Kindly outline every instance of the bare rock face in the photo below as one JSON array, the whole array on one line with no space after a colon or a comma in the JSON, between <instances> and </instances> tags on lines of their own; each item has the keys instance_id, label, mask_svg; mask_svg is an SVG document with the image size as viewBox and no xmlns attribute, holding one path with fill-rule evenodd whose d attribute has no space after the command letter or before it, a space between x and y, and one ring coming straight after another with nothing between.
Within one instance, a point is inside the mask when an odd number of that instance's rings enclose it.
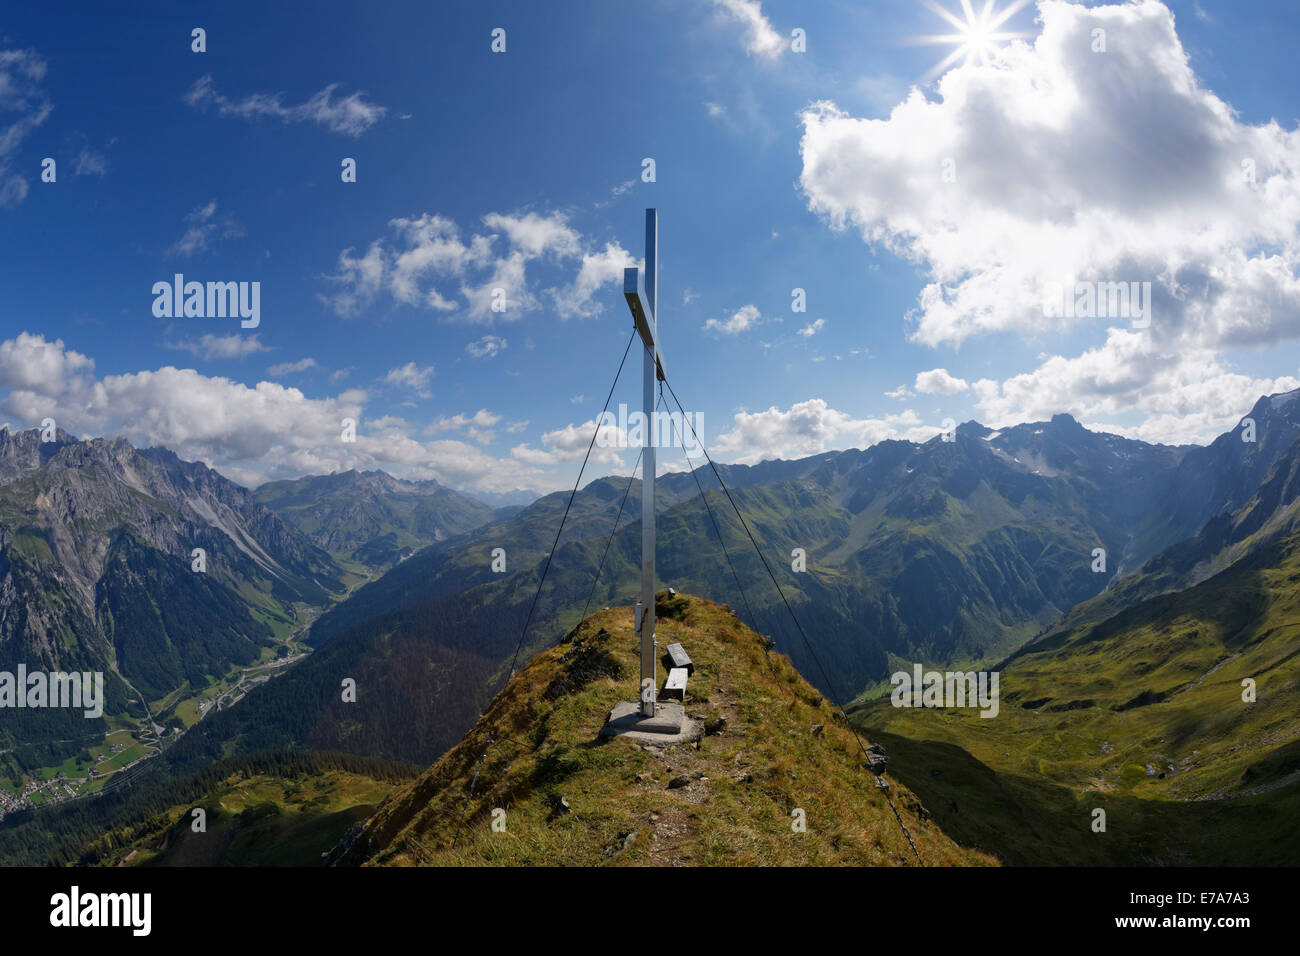
<instances>
[{"instance_id":1,"label":"bare rock face","mask_svg":"<svg viewBox=\"0 0 1300 956\"><path fill-rule=\"evenodd\" d=\"M294 602L317 604L342 587L342 571L331 557L255 499L254 494L201 464L183 461L165 449L138 450L125 440L78 440L59 430L55 441L42 442L39 430L16 432L0 428L0 669L75 669L115 672L149 698L164 696L187 680L202 682L205 674L226 672L232 664L251 662L273 634L254 609L292 621ZM201 571L195 564L195 549L204 551Z\"/></svg>"}]
</instances>

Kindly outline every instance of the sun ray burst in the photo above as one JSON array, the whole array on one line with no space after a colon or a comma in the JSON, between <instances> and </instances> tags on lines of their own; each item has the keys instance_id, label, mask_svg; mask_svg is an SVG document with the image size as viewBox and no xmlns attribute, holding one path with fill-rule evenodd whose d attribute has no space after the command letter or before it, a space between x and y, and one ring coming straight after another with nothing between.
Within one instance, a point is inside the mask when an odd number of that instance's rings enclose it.
<instances>
[{"instance_id":1,"label":"sun ray burst","mask_svg":"<svg viewBox=\"0 0 1300 956\"><path fill-rule=\"evenodd\" d=\"M921 82L927 83L937 78L959 61L965 66L983 66L992 62L1001 44L1012 40L1032 37L1031 33L1000 29L1009 19L1028 4L1031 0L1014 0L1000 10L995 9L995 0L986 0L978 14L971 0L960 0L962 17L941 6L934 0L922 0L923 4L953 27L956 32L918 36L911 40L916 43L951 46L956 47L926 73Z\"/></svg>"}]
</instances>

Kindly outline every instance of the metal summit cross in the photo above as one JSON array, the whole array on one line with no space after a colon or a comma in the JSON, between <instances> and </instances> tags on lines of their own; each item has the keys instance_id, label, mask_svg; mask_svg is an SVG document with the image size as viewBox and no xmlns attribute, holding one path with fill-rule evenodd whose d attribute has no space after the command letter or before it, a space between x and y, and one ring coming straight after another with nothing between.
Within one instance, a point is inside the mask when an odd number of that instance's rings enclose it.
<instances>
[{"instance_id":1,"label":"metal summit cross","mask_svg":"<svg viewBox=\"0 0 1300 956\"><path fill-rule=\"evenodd\" d=\"M645 274L637 268L626 268L624 274L624 294L644 348L643 380L644 432L642 455L642 564L640 600L636 606L635 627L639 640L640 694L638 701L621 703L615 706L601 732L602 736L628 735L634 738L664 743L679 742L698 734L696 723L685 716L684 702L657 699L655 608L655 478L656 464L655 443L658 429L654 427L656 406L656 382L665 380L657 322L657 213L655 209L646 209Z\"/></svg>"},{"instance_id":2,"label":"metal summit cross","mask_svg":"<svg viewBox=\"0 0 1300 956\"><path fill-rule=\"evenodd\" d=\"M624 294L633 317L636 329L644 345L643 398L645 417L643 457L641 599L636 608L636 631L640 639L640 710L643 717L654 717L656 713L656 665L657 643L655 635L655 483L656 461L653 423L656 406L656 381L664 378L657 332L657 210L646 209L645 244L645 275L636 266L624 270Z\"/></svg>"}]
</instances>

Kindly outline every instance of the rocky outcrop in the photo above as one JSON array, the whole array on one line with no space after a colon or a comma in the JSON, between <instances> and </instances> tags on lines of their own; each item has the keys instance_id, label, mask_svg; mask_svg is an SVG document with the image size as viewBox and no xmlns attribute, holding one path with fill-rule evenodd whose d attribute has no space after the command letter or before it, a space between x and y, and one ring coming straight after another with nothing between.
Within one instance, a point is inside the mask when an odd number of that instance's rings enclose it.
<instances>
[{"instance_id":1,"label":"rocky outcrop","mask_svg":"<svg viewBox=\"0 0 1300 956\"><path fill-rule=\"evenodd\" d=\"M138 450L125 440L79 440L59 430L54 441L42 442L40 430L17 432L0 428L0 670L22 662L30 668L120 670L128 682L139 677L143 692L164 695L176 686L251 660L273 632L252 608L292 621L294 602L320 603L342 588L342 572L331 557L255 499L254 494L201 464L183 461L165 449ZM203 571L195 571L194 549L204 551Z\"/></svg>"}]
</instances>

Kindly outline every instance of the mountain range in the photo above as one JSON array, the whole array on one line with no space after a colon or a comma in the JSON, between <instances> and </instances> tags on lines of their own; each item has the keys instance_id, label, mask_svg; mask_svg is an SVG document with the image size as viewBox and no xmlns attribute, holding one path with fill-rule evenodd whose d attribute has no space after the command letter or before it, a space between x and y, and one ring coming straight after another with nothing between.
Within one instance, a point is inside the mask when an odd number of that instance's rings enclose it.
<instances>
[{"instance_id":1,"label":"mountain range","mask_svg":"<svg viewBox=\"0 0 1300 956\"><path fill-rule=\"evenodd\" d=\"M498 516L518 510L508 507L496 510L478 500L448 488L433 480L411 481L398 479L381 471L349 472L264 483L253 492L257 500L330 554L372 567L389 567L423 547L470 530Z\"/></svg>"},{"instance_id":2,"label":"mountain range","mask_svg":"<svg viewBox=\"0 0 1300 956\"><path fill-rule=\"evenodd\" d=\"M796 460L718 467L831 678L816 666L710 470L666 475L658 481L658 570L661 583L727 600L751 626L770 637L821 690L847 700L878 686L903 661L939 665L995 662L1043 632L1072 607L1095 597L1157 553L1166 540L1196 534L1195 516L1151 524L1144 516L1166 505L1191 474L1220 468L1215 500L1224 508L1250 496L1258 461L1276 456L1300 434L1300 405L1263 399L1253 411L1259 444L1251 445L1230 432L1208 448L1158 446L1088 431L1066 416L994 432L973 422L957 428L954 442L894 443ZM576 623L583 610L633 601L638 583L640 482L604 477L583 487L574 498L527 633L522 628L569 495L550 494L518 512L414 555L321 616L307 636L311 645L356 661L375 659L368 649L377 641L399 658L432 659L438 654L472 652L486 683L473 703L480 708L506 675L502 670L521 640L525 659ZM467 729L467 723L449 732L412 729L408 740L387 739L383 757L426 762ZM363 725L394 725L397 716L378 712L405 697L382 693ZM323 696L313 728L342 721L342 711ZM807 572L794 573L789 556L795 547L806 550ZM441 691L430 673L417 693L435 700ZM506 553L506 573L493 571L492 552L499 547ZM735 578L716 541L714 518L727 545ZM1104 572L1095 571L1097 547L1108 553ZM305 662L301 679L326 661Z\"/></svg>"},{"instance_id":3,"label":"mountain range","mask_svg":"<svg viewBox=\"0 0 1300 956\"><path fill-rule=\"evenodd\" d=\"M7 713L0 735L23 763L39 758L21 750L62 738L66 751L105 732L116 715L144 718L150 704L186 685L200 685L236 666L252 663L296 622L295 605L320 603L343 588L343 573L333 559L256 501L252 493L201 464L185 462L165 449L138 450L122 439L78 441L60 431L53 441L42 441L38 430L16 433L0 429L0 669L12 672L20 662L30 670L103 672L106 677L106 717L90 722L56 708Z\"/></svg>"},{"instance_id":4,"label":"mountain range","mask_svg":"<svg viewBox=\"0 0 1300 956\"><path fill-rule=\"evenodd\" d=\"M1300 523L1300 440L1291 441L1252 496L1209 520L1196 536L1170 546L1105 592L1072 609L1042 635L999 663L1004 714L991 722L972 718L970 712L894 708L884 699L862 704L854 712L855 723L899 752L902 775L935 810L935 819L966 846L998 849L1006 862L1283 864L1294 862L1300 846L1292 827L1278 825L1300 811ZM1120 836L1102 840L1085 825L1099 808L1109 813Z\"/></svg>"},{"instance_id":5,"label":"mountain range","mask_svg":"<svg viewBox=\"0 0 1300 956\"><path fill-rule=\"evenodd\" d=\"M39 430L13 432L0 428L0 670L103 672L106 680L105 717L90 721L61 709L7 711L0 725L0 750L7 752L9 776L56 764L102 740L108 732L139 723L146 735L170 721L178 729L197 715L183 705L244 668L271 660L319 610L344 596L351 585L383 571L413 550L441 541L501 512L433 482L402 482L380 473L346 474L275 483L252 492L199 463L185 462L164 448L136 449L124 440L77 440L61 431L45 442Z\"/></svg>"},{"instance_id":6,"label":"mountain range","mask_svg":"<svg viewBox=\"0 0 1300 956\"><path fill-rule=\"evenodd\" d=\"M769 638L824 695L860 702L853 719L929 768L956 754L983 767L971 779L1033 780L1015 801L1109 786L1140 802L1167 788L1170 798L1208 801L1290 779L1297 728L1276 710L1294 694L1286 610L1300 480L1300 392L1260 398L1243 424L1206 446L1162 446L1089 431L1067 415L995 431L972 421L924 444L896 441L796 460L716 468L746 520L743 527L710 468L658 478L658 570L661 584L727 601L744 623ZM178 722L154 763L180 775L233 755L303 747L423 765L454 749L519 668L594 611L634 601L638 585L640 481L617 476L499 510L438 484L357 471L244 488L162 449L137 450L124 442L0 431L0 662L103 668L115 676L103 733L176 717L181 698L292 652L311 652L230 706ZM911 665L1003 668L1007 718L992 735L979 723L873 703L891 672ZM5 716L0 745L15 777L69 757L68 726ZM1220 693L1241 667L1281 682L1281 700L1234 718L1207 714L1206 692ZM928 805L959 803L937 775L904 778ZM1159 743L1123 729L1151 706L1170 716ZM1218 769L1174 778L1172 768L1202 741ZM998 831L971 816L955 829L988 853ZM770 566L813 648L794 629L766 566ZM1062 734L1111 757L1098 771ZM208 554L205 574L190 570L196 546ZM344 679L356 682L356 702L340 699ZM569 514L553 556L550 550L566 507ZM1100 728L1095 740L1076 721Z\"/></svg>"}]
</instances>

